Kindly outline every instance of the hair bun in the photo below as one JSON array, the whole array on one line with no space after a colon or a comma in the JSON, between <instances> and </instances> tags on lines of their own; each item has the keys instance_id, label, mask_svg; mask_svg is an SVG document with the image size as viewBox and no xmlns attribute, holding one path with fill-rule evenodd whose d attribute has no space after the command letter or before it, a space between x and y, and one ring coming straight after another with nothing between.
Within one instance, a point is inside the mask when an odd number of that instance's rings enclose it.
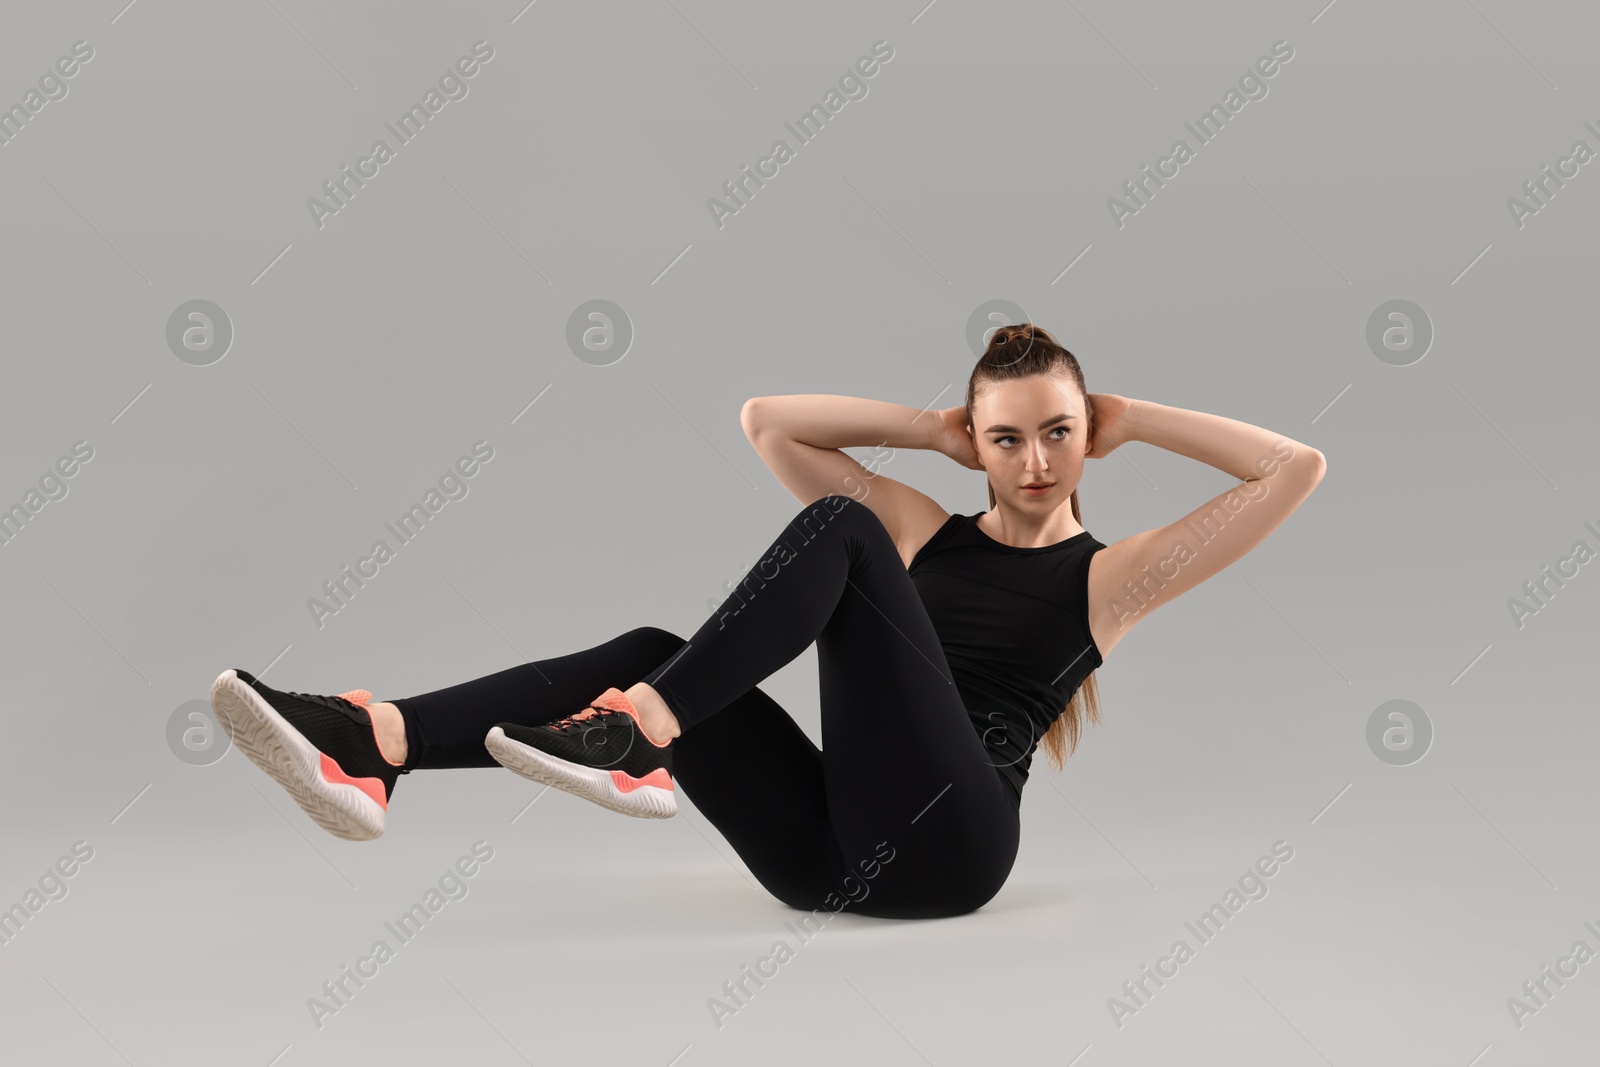
<instances>
[{"instance_id":1,"label":"hair bun","mask_svg":"<svg viewBox=\"0 0 1600 1067\"><path fill-rule=\"evenodd\" d=\"M1042 340L1055 344L1054 338L1046 330L1031 323L1010 324L997 328L991 336L990 347L998 347L1019 339L1030 343L1036 339Z\"/></svg>"}]
</instances>

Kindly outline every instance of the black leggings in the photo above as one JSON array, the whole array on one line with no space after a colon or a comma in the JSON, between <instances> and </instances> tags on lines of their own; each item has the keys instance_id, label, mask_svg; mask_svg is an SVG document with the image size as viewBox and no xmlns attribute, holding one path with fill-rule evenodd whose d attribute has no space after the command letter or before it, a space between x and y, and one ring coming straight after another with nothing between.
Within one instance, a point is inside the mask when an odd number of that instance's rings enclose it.
<instances>
[{"instance_id":1,"label":"black leggings","mask_svg":"<svg viewBox=\"0 0 1600 1067\"><path fill-rule=\"evenodd\" d=\"M674 778L695 807L724 835L763 886L790 907L896 918L930 918L969 913L992 899L1010 873L1019 845L1019 800L993 764L958 694L934 627L888 532L870 509L850 497L832 494L802 508L718 611L687 641L656 627L640 627L592 648L514 667L420 696L392 700L406 720L409 769L495 766L482 741L497 722L544 723L576 713L607 688L647 682L659 692L680 722L682 733L673 743ZM787 713L756 685L816 642L823 744L820 751Z\"/></svg>"}]
</instances>

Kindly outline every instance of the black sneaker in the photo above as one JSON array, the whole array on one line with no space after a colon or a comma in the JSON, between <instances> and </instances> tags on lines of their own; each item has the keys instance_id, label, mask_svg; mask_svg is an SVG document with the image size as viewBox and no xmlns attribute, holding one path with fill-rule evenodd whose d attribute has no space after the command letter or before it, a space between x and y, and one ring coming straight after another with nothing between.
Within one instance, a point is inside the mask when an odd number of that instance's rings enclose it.
<instances>
[{"instance_id":1,"label":"black sneaker","mask_svg":"<svg viewBox=\"0 0 1600 1067\"><path fill-rule=\"evenodd\" d=\"M212 707L233 742L245 756L277 781L316 823L341 839L370 841L385 832L387 802L402 768L382 756L366 705L372 700L370 691L354 690L334 696L276 691L243 670L229 669L218 676L211 689Z\"/></svg>"},{"instance_id":2,"label":"black sneaker","mask_svg":"<svg viewBox=\"0 0 1600 1067\"><path fill-rule=\"evenodd\" d=\"M677 813L675 790L671 774L671 741L659 746L644 733L636 710L622 691L612 687L577 714L551 723L529 726L504 722L490 729L484 745L500 764L527 778L551 785L617 812L643 818L667 818Z\"/></svg>"}]
</instances>

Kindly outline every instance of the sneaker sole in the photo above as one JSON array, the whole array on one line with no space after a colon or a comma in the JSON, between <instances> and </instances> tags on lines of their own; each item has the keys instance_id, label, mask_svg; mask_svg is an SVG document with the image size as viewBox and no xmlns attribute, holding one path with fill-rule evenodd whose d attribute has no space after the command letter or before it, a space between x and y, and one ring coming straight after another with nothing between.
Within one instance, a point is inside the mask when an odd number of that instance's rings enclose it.
<instances>
[{"instance_id":1,"label":"sneaker sole","mask_svg":"<svg viewBox=\"0 0 1600 1067\"><path fill-rule=\"evenodd\" d=\"M230 668L218 677L211 688L211 704L218 717L224 719L233 743L253 763L281 785L314 822L338 838L355 841L372 840L382 835L386 826L386 809L355 784L329 781L323 771L324 755Z\"/></svg>"},{"instance_id":2,"label":"sneaker sole","mask_svg":"<svg viewBox=\"0 0 1600 1067\"><path fill-rule=\"evenodd\" d=\"M641 782L619 771L614 772L588 767L552 756L538 749L508 737L497 725L489 731L485 739L485 747L498 763L521 776L562 790L619 813L642 818L669 818L677 813L675 790ZM617 775L634 785L625 789L618 784Z\"/></svg>"}]
</instances>

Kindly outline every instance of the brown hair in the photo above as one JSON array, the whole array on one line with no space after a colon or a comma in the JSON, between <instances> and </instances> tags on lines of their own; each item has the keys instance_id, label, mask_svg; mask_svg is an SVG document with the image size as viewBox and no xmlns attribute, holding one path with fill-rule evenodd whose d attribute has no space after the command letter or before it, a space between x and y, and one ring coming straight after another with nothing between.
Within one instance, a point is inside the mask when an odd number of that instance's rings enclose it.
<instances>
[{"instance_id":1,"label":"brown hair","mask_svg":"<svg viewBox=\"0 0 1600 1067\"><path fill-rule=\"evenodd\" d=\"M1004 326L996 330L970 376L966 396L967 422L974 425L974 403L980 389L991 383L1045 375L1069 379L1084 396L1087 416L1092 424L1093 412L1088 406L1088 393L1079 362L1072 353L1057 343L1047 330L1029 323ZM1058 772L1075 749L1085 718L1100 724L1097 682L1092 671L1085 678L1067 706L1040 740L1039 747L1045 750ZM1082 526L1077 487L1069 497L1073 518ZM992 483L988 486L989 508L994 509L996 501Z\"/></svg>"}]
</instances>

